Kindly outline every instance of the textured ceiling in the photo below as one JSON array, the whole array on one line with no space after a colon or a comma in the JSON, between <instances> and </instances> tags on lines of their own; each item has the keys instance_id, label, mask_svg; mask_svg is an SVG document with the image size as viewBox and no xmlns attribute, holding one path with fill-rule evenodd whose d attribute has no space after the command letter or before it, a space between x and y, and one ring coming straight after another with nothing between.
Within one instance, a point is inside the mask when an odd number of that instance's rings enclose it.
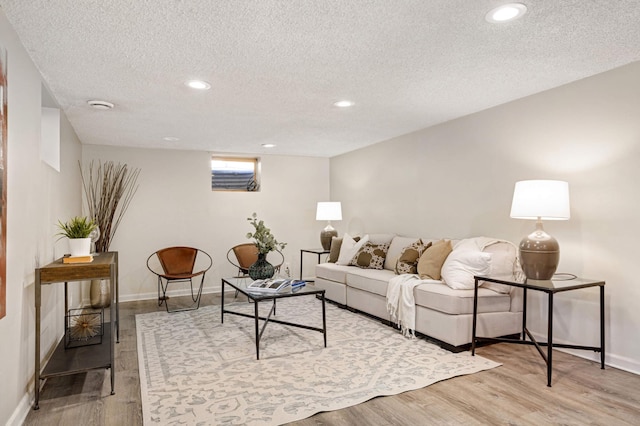
<instances>
[{"instance_id":1,"label":"textured ceiling","mask_svg":"<svg viewBox=\"0 0 640 426\"><path fill-rule=\"evenodd\" d=\"M0 0L0 5L83 143L139 147L191 149L219 152L286 154L330 157L484 109L640 60L640 2L636 0L527 0L528 13L514 22L496 25L483 20L487 11L502 2L493 0L125 0ZM202 78L213 85L210 91L197 92L184 86L184 80ZM117 106L111 111L98 111L86 106L90 99L108 100ZM344 110L332 105L339 99L351 99L356 105ZM277 147L267 151L260 145L274 142ZM166 136L181 138L176 143L163 140Z\"/></svg>"}]
</instances>

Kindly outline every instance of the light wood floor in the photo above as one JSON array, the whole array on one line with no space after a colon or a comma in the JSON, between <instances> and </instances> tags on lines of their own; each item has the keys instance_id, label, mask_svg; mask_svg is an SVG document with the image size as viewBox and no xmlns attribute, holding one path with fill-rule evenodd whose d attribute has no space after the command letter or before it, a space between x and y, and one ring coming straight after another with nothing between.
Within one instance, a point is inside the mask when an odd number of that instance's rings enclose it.
<instances>
[{"instance_id":1,"label":"light wood floor","mask_svg":"<svg viewBox=\"0 0 640 426\"><path fill-rule=\"evenodd\" d=\"M478 354L503 364L502 366L488 371L443 381L422 389L388 397L379 397L362 404L338 411L322 413L292 424L301 426L322 425L426 425L539 425L552 424L575 425L640 425L640 376L609 367L602 371L598 364L554 350L553 388L546 387L546 366L533 347L516 345L498 344L477 349ZM110 396L109 372L103 370L48 379L42 391L39 411L30 410L25 425L142 425L142 418L135 329L135 314L159 310L155 301L120 303L120 343L116 345L116 395ZM219 296L204 295L203 304L220 304Z\"/></svg>"}]
</instances>

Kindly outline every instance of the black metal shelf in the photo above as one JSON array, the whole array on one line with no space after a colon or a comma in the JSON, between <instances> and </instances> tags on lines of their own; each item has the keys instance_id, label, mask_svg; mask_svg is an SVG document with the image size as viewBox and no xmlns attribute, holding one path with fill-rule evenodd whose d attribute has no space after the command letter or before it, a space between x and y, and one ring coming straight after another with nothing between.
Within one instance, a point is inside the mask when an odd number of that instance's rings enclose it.
<instances>
[{"instance_id":1,"label":"black metal shelf","mask_svg":"<svg viewBox=\"0 0 640 426\"><path fill-rule=\"evenodd\" d=\"M65 349L64 337L61 339L46 366L40 375L40 379L45 379L49 377L66 375L78 373L93 369L112 368L110 352L111 332L110 323L106 322L103 325L104 335L101 343L99 344L69 348Z\"/></svg>"}]
</instances>

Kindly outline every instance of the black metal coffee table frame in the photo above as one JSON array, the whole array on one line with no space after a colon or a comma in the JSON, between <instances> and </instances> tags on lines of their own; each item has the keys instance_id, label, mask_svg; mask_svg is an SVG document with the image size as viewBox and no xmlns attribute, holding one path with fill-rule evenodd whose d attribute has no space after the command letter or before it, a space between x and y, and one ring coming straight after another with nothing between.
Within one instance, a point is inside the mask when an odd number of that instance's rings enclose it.
<instances>
[{"instance_id":1,"label":"black metal coffee table frame","mask_svg":"<svg viewBox=\"0 0 640 426\"><path fill-rule=\"evenodd\" d=\"M221 307L221 323L224 323L224 314L226 313L255 319L255 334L256 356L259 361L260 357L260 351L259 346L261 338L268 323L271 322L285 325L319 332L323 333L324 339L324 347L327 347L326 321L325 290L318 290L304 287L295 292L290 291L279 293L259 293L246 290L246 284L251 281L244 278L222 278L222 284ZM322 328L273 319L271 315L276 315L276 303L277 299L302 296L317 296L322 302ZM225 297L225 285L229 285L234 289L246 296L250 301L254 303L254 315L241 312L227 310L224 305ZM272 305L268 315L265 317L259 315L259 302L272 301ZM261 328L259 322L260 320L264 321Z\"/></svg>"}]
</instances>

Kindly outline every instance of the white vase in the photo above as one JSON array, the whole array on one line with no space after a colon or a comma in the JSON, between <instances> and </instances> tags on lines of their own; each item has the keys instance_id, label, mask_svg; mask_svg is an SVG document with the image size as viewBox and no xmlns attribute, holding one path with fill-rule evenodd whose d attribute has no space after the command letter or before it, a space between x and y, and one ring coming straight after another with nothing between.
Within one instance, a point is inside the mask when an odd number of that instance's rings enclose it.
<instances>
[{"instance_id":1,"label":"white vase","mask_svg":"<svg viewBox=\"0 0 640 426\"><path fill-rule=\"evenodd\" d=\"M68 238L69 244L70 256L88 256L92 253L90 252L91 242L91 238Z\"/></svg>"}]
</instances>

